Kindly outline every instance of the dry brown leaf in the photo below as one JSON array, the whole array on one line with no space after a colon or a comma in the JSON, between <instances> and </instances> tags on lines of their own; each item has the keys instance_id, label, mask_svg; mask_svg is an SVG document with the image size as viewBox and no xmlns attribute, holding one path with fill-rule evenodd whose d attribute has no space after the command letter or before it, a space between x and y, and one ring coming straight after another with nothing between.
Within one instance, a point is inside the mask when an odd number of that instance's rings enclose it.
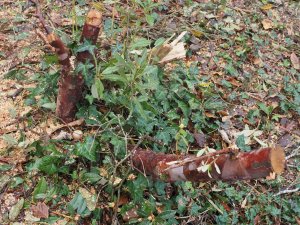
<instances>
[{"instance_id":1,"label":"dry brown leaf","mask_svg":"<svg viewBox=\"0 0 300 225\"><path fill-rule=\"evenodd\" d=\"M139 218L139 216L137 212L138 211L138 207L135 207L131 209L126 212L123 216L123 220L126 221L130 221L128 220Z\"/></svg>"},{"instance_id":2,"label":"dry brown leaf","mask_svg":"<svg viewBox=\"0 0 300 225\"><path fill-rule=\"evenodd\" d=\"M204 112L205 116L211 118L216 118L218 117L213 114L214 113L208 112Z\"/></svg>"},{"instance_id":3,"label":"dry brown leaf","mask_svg":"<svg viewBox=\"0 0 300 225\"><path fill-rule=\"evenodd\" d=\"M270 175L265 178L268 180L272 180L276 179L276 173L275 172L272 172L269 174Z\"/></svg>"},{"instance_id":4,"label":"dry brown leaf","mask_svg":"<svg viewBox=\"0 0 300 225\"><path fill-rule=\"evenodd\" d=\"M39 218L48 218L49 216L49 208L46 204L42 202L38 202L36 206L32 206L31 209L33 216Z\"/></svg>"},{"instance_id":5,"label":"dry brown leaf","mask_svg":"<svg viewBox=\"0 0 300 225\"><path fill-rule=\"evenodd\" d=\"M186 54L186 52L183 41L176 44L177 45L172 46L172 48L170 52L163 58L158 62L160 63L165 63L175 59L180 59L185 58Z\"/></svg>"},{"instance_id":6,"label":"dry brown leaf","mask_svg":"<svg viewBox=\"0 0 300 225\"><path fill-rule=\"evenodd\" d=\"M207 139L206 135L204 133L200 133L194 132L193 137L194 135L195 140L199 147L203 148L204 147L205 147Z\"/></svg>"},{"instance_id":7,"label":"dry brown leaf","mask_svg":"<svg viewBox=\"0 0 300 225\"><path fill-rule=\"evenodd\" d=\"M203 36L203 32L193 29L192 28L191 32L194 36L199 38Z\"/></svg>"},{"instance_id":8,"label":"dry brown leaf","mask_svg":"<svg viewBox=\"0 0 300 225\"><path fill-rule=\"evenodd\" d=\"M264 19L263 21L262 19L262 24L264 29L267 30L273 28L273 22L269 19Z\"/></svg>"},{"instance_id":9,"label":"dry brown leaf","mask_svg":"<svg viewBox=\"0 0 300 225\"><path fill-rule=\"evenodd\" d=\"M261 219L259 215L256 215L254 219L254 225L258 225L261 224Z\"/></svg>"},{"instance_id":10,"label":"dry brown leaf","mask_svg":"<svg viewBox=\"0 0 300 225\"><path fill-rule=\"evenodd\" d=\"M117 203L118 207L119 207L123 205L128 204L129 200L128 196L123 194L124 195L121 195Z\"/></svg>"},{"instance_id":11,"label":"dry brown leaf","mask_svg":"<svg viewBox=\"0 0 300 225\"><path fill-rule=\"evenodd\" d=\"M231 77L226 80L231 83L233 86L240 87L241 85L237 80Z\"/></svg>"},{"instance_id":12,"label":"dry brown leaf","mask_svg":"<svg viewBox=\"0 0 300 225\"><path fill-rule=\"evenodd\" d=\"M295 53L293 52L290 57L290 59L294 68L298 70L300 69L300 63L299 59Z\"/></svg>"},{"instance_id":13,"label":"dry brown leaf","mask_svg":"<svg viewBox=\"0 0 300 225\"><path fill-rule=\"evenodd\" d=\"M263 61L259 58L254 58L253 62L254 64L260 66L258 67L263 67L264 65Z\"/></svg>"},{"instance_id":14,"label":"dry brown leaf","mask_svg":"<svg viewBox=\"0 0 300 225\"><path fill-rule=\"evenodd\" d=\"M241 206L241 208L246 208L247 201L247 197L242 201Z\"/></svg>"},{"instance_id":15,"label":"dry brown leaf","mask_svg":"<svg viewBox=\"0 0 300 225\"><path fill-rule=\"evenodd\" d=\"M263 10L268 10L273 8L273 5L271 4L267 4L263 5L262 7L259 7Z\"/></svg>"}]
</instances>

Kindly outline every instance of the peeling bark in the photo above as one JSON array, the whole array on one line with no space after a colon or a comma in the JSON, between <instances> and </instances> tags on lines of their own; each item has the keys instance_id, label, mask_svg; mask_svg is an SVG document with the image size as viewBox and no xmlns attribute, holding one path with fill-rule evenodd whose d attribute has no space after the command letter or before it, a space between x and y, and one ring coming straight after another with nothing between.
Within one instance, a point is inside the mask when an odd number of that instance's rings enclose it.
<instances>
[{"instance_id":1,"label":"peeling bark","mask_svg":"<svg viewBox=\"0 0 300 225\"><path fill-rule=\"evenodd\" d=\"M85 40L89 41L94 45L95 45L100 31L100 27L102 23L102 14L99 12L95 10L90 10L87 16L86 21L83 27L82 33L80 41L82 42ZM77 56L78 61L81 62L85 63L88 59L89 60L93 61L93 57L91 53L87 51L82 51L84 52L79 52Z\"/></svg>"},{"instance_id":2,"label":"peeling bark","mask_svg":"<svg viewBox=\"0 0 300 225\"><path fill-rule=\"evenodd\" d=\"M47 26L42 14L37 0L31 0L36 6L36 12L39 19L41 23L47 34L47 39L50 45L55 48L55 52L57 53L61 67L61 75L58 86L58 93L56 105L56 115L65 122L70 122L74 120L77 109L76 105L82 100L83 96L83 92L84 80L82 74L73 75L73 69L71 65L70 58L71 55L69 50L61 40L60 38L53 33L51 29ZM91 41L92 44L95 44L100 31L100 27L102 20L102 14L95 10L90 10L87 16L86 21L83 28L82 34L81 41L86 40ZM77 54L77 61L85 64L88 60L92 60L93 56L88 51L84 51Z\"/></svg>"},{"instance_id":3,"label":"peeling bark","mask_svg":"<svg viewBox=\"0 0 300 225\"><path fill-rule=\"evenodd\" d=\"M182 181L201 181L218 180L231 181L253 179L262 178L267 176L272 172L279 174L284 170L285 164L285 155L283 150L278 147L273 148L264 148L248 152L233 153L230 149L223 149L213 154L209 154L204 156L198 157L191 155L186 156L169 154L155 153L153 151L138 149L133 153L133 157L132 159L134 167L141 172L150 175L154 178L169 182Z\"/></svg>"},{"instance_id":4,"label":"peeling bark","mask_svg":"<svg viewBox=\"0 0 300 225\"><path fill-rule=\"evenodd\" d=\"M74 120L77 109L76 105L82 100L83 96L84 79L82 74L71 76L66 76L65 77L63 73L61 79L59 86L59 90L58 94L57 101L56 115L66 122L69 122ZM81 42L85 40L91 41L92 45L96 43L98 35L99 35L100 27L102 19L102 14L95 10L91 10L88 14L83 29L81 38ZM77 58L78 62L85 63L88 61L94 59L91 53L87 51L83 51L78 53Z\"/></svg>"}]
</instances>

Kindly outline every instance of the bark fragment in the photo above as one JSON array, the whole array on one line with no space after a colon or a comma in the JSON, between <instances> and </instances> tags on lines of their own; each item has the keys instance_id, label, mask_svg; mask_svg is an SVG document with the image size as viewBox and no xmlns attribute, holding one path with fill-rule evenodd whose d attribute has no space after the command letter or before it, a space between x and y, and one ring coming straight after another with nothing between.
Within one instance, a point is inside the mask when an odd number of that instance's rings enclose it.
<instances>
[{"instance_id":1,"label":"bark fragment","mask_svg":"<svg viewBox=\"0 0 300 225\"><path fill-rule=\"evenodd\" d=\"M218 180L231 181L262 178L268 176L272 172L279 174L284 170L285 162L285 155L283 150L279 147L272 148L264 148L248 152L233 153L230 149L224 149L214 154L209 154L205 156L197 157L193 155L187 155L187 156L167 154L157 153L147 150L138 149L133 154L133 164L135 168L144 173L151 176L156 179L160 179L168 182L183 181L201 181Z\"/></svg>"}]
</instances>

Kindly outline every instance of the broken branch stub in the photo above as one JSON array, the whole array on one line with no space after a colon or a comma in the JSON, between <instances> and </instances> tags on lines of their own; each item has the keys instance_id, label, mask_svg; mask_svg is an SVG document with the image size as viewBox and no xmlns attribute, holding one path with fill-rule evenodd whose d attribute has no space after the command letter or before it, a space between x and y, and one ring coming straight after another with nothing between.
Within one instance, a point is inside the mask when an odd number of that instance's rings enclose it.
<instances>
[{"instance_id":1,"label":"broken branch stub","mask_svg":"<svg viewBox=\"0 0 300 225\"><path fill-rule=\"evenodd\" d=\"M53 33L47 34L47 39L51 46L54 47L56 52L58 56L59 62L61 66L61 75L58 86L59 86L58 90L58 94L56 104L56 115L65 122L69 122L73 120L76 112L76 105L81 98L81 93L77 92L77 88L81 80L78 76L72 76L71 71L70 52L68 48L64 44L59 37L58 37Z\"/></svg>"},{"instance_id":2,"label":"broken branch stub","mask_svg":"<svg viewBox=\"0 0 300 225\"><path fill-rule=\"evenodd\" d=\"M82 74L74 75L72 69L70 58L70 51L61 40L59 37L54 34L51 29L47 26L42 14L38 0L30 0L35 4L36 8L36 13L38 17L40 22L45 30L47 34L47 39L50 45L54 47L59 59L59 62L62 67L61 74L58 86L58 93L56 105L56 115L65 122L70 122L74 120L77 109L76 105L82 100L83 96L82 96L84 81ZM102 21L102 14L95 10L90 10L87 16L83 29L81 39L81 43L85 40L89 41L93 44L95 44L97 40L99 34L100 28ZM93 60L93 55L88 51L78 52L77 59L78 62L85 63L89 60Z\"/></svg>"},{"instance_id":3,"label":"broken branch stub","mask_svg":"<svg viewBox=\"0 0 300 225\"><path fill-rule=\"evenodd\" d=\"M92 42L90 43L94 45L95 45L100 31L100 28L102 24L102 14L99 12L95 10L90 10L88 13L85 23L83 27L82 33L80 41L82 42L85 40ZM93 58L92 54L88 51L78 52L77 59L78 61L84 63L88 60L93 60Z\"/></svg>"},{"instance_id":4,"label":"broken branch stub","mask_svg":"<svg viewBox=\"0 0 300 225\"><path fill-rule=\"evenodd\" d=\"M73 121L77 110L76 105L82 100L83 96L83 91L84 81L82 73L73 76L68 73L64 73L64 71L62 71L61 79L59 84L59 88L57 100L56 115L64 121L67 122ZM95 10L90 10L87 16L86 21L84 25L81 38L81 42L85 40L91 41L92 45L96 43L99 33L102 20L102 14ZM94 59L91 53L87 51L78 52L77 59L78 62L85 63L89 60Z\"/></svg>"},{"instance_id":5,"label":"broken branch stub","mask_svg":"<svg viewBox=\"0 0 300 225\"><path fill-rule=\"evenodd\" d=\"M154 178L169 182L182 181L201 181L218 180L231 181L262 178L267 176L272 172L279 174L284 170L285 164L285 155L283 150L278 147L273 148L264 148L248 152L240 152L236 154L228 151L221 150L222 154L217 155L217 154L198 157L191 155L184 156L180 155L165 154L151 152L153 151L139 149L134 152L132 158L134 167L145 174L150 175Z\"/></svg>"}]
</instances>

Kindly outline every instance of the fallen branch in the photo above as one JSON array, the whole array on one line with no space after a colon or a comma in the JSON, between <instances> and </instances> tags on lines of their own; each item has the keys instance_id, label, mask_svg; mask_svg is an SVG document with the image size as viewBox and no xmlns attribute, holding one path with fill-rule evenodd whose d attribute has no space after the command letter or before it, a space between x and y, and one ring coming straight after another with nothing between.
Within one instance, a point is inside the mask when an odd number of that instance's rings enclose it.
<instances>
[{"instance_id":1,"label":"fallen branch","mask_svg":"<svg viewBox=\"0 0 300 225\"><path fill-rule=\"evenodd\" d=\"M264 148L249 152L234 152L230 149L224 149L214 153L199 157L192 155L182 156L184 155L177 155L157 153L148 150L138 149L134 152L132 157L133 165L136 169L143 172L147 175L151 175L154 179L160 179L168 182L181 181L197 181L220 180L230 181L261 178L267 176L272 172L279 174L284 170L285 164L285 155L283 150L279 147L273 148Z\"/></svg>"}]
</instances>

